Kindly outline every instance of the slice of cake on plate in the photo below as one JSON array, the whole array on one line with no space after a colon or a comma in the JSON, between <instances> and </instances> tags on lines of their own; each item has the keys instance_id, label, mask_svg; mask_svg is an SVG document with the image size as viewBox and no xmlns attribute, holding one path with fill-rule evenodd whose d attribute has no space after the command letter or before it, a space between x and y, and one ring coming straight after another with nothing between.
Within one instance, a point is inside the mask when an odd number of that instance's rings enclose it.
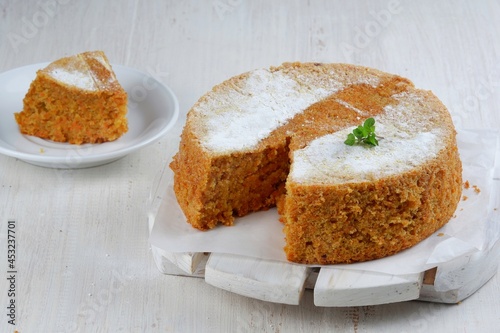
<instances>
[{"instance_id":1,"label":"slice of cake on plate","mask_svg":"<svg viewBox=\"0 0 500 333\"><path fill-rule=\"evenodd\" d=\"M127 112L127 94L118 81L106 56L102 51L93 51L59 59L38 71L23 101L23 110L15 114L15 118L19 126L21 133L59 142L67 142L72 144L99 143L115 140L128 131Z\"/></svg>"}]
</instances>

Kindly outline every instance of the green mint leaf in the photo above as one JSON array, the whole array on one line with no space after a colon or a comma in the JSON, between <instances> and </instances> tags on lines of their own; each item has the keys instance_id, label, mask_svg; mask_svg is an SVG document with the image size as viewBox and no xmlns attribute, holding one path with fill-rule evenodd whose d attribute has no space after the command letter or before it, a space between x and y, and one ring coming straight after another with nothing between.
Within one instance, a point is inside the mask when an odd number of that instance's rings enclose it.
<instances>
[{"instance_id":1,"label":"green mint leaf","mask_svg":"<svg viewBox=\"0 0 500 333\"><path fill-rule=\"evenodd\" d=\"M367 128L371 128L374 127L375 122L374 118L369 118L367 119L366 119L363 125L363 127Z\"/></svg>"},{"instance_id":2,"label":"green mint leaf","mask_svg":"<svg viewBox=\"0 0 500 333\"><path fill-rule=\"evenodd\" d=\"M375 136L376 135L372 134L368 136L364 141L366 143L371 145L376 146L378 145L378 141Z\"/></svg>"},{"instance_id":3,"label":"green mint leaf","mask_svg":"<svg viewBox=\"0 0 500 333\"><path fill-rule=\"evenodd\" d=\"M362 143L367 144L373 146L377 146L379 145L375 131L375 122L374 118L369 118L364 121L363 125L355 128L348 136L344 143L347 145L351 146Z\"/></svg>"},{"instance_id":4,"label":"green mint leaf","mask_svg":"<svg viewBox=\"0 0 500 333\"><path fill-rule=\"evenodd\" d=\"M375 122L374 118L369 118L367 119L366 119L363 125L364 128L366 129L367 133L365 136L367 136L375 132L375 125L374 127Z\"/></svg>"},{"instance_id":5,"label":"green mint leaf","mask_svg":"<svg viewBox=\"0 0 500 333\"><path fill-rule=\"evenodd\" d=\"M357 128L352 131L354 132L352 132L355 137L359 139L362 139L363 135L361 131Z\"/></svg>"},{"instance_id":6,"label":"green mint leaf","mask_svg":"<svg viewBox=\"0 0 500 333\"><path fill-rule=\"evenodd\" d=\"M363 127L362 126L358 126L357 128L353 130L353 134L360 140L361 140L368 135L368 134L367 130Z\"/></svg>"},{"instance_id":7,"label":"green mint leaf","mask_svg":"<svg viewBox=\"0 0 500 333\"><path fill-rule=\"evenodd\" d=\"M355 144L356 140L355 136L353 135L355 134L350 133L347 138L344 143L347 145L352 146Z\"/></svg>"},{"instance_id":8,"label":"green mint leaf","mask_svg":"<svg viewBox=\"0 0 500 333\"><path fill-rule=\"evenodd\" d=\"M370 132L369 131L366 127L361 126L359 127L363 135L363 137L364 137L368 136Z\"/></svg>"}]
</instances>

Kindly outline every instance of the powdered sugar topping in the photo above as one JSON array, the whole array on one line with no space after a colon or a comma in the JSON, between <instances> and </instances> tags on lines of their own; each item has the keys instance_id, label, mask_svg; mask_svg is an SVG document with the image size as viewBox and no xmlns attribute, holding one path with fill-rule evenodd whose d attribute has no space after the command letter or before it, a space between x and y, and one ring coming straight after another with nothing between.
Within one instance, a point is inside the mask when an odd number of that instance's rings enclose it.
<instances>
[{"instance_id":1,"label":"powdered sugar topping","mask_svg":"<svg viewBox=\"0 0 500 333\"><path fill-rule=\"evenodd\" d=\"M47 74L53 78L67 85L73 86L83 90L94 91L101 89L105 86L113 83L117 80L110 65L102 52L97 51L95 52L89 52L70 57L64 58L49 65L46 69ZM98 67L104 68L100 76L96 74L89 64L89 60L94 62L94 64L99 64Z\"/></svg>"},{"instance_id":2,"label":"powdered sugar topping","mask_svg":"<svg viewBox=\"0 0 500 333\"><path fill-rule=\"evenodd\" d=\"M205 95L193 109L191 114L196 124L196 132L202 146L209 151L219 153L226 153L254 148L274 130L285 124L292 118L317 102L352 84L364 83L376 87L379 83L379 78L369 73L358 73L348 76L341 72L333 71L316 75L305 75L301 71L273 70L260 69L250 72L244 78L227 82ZM433 119L435 104L427 101L433 95L423 91L411 89L391 97L397 102L385 106L383 111L376 119L377 134L383 137L378 147L348 146L343 142L354 127L315 139L307 147L293 152L293 163L289 178L299 183L349 182L354 181L372 180L407 171L436 156L445 145L440 138L446 130L437 125L438 120ZM355 111L362 117L369 113L357 108L342 100L336 100L343 106Z\"/></svg>"},{"instance_id":3,"label":"powdered sugar topping","mask_svg":"<svg viewBox=\"0 0 500 333\"><path fill-rule=\"evenodd\" d=\"M294 181L300 183L320 183L330 182L341 183L371 181L408 171L435 157L444 147L444 143L440 139L444 130L434 124L432 118L432 109L428 104L422 103L422 96L412 93L404 93L394 97L400 102L394 106L388 105L380 116L374 117L376 121L376 134L382 137L379 141L379 146L374 147L361 145L349 146L344 143L347 136L355 127L347 128L336 133L324 136L312 141L308 146L293 153L293 165L289 177ZM421 112L412 112L410 116L406 114L418 105Z\"/></svg>"},{"instance_id":4,"label":"powdered sugar topping","mask_svg":"<svg viewBox=\"0 0 500 333\"><path fill-rule=\"evenodd\" d=\"M323 86L300 83L292 76L279 71L274 72L262 69L250 73L243 86L230 89L221 94L210 92L204 102L197 105L194 111L205 120L201 122L204 133L202 143L205 149L215 152L224 152L248 149L252 148L269 135L274 130L281 126L294 116L304 110L312 104L321 100L337 91L343 87L341 83L333 79L327 82L322 82Z\"/></svg>"},{"instance_id":5,"label":"powdered sugar topping","mask_svg":"<svg viewBox=\"0 0 500 333\"><path fill-rule=\"evenodd\" d=\"M93 91L97 90L98 88L92 77L87 72L83 72L77 69L68 69L58 68L51 71L50 75L55 79L66 84L77 87L81 89Z\"/></svg>"}]
</instances>

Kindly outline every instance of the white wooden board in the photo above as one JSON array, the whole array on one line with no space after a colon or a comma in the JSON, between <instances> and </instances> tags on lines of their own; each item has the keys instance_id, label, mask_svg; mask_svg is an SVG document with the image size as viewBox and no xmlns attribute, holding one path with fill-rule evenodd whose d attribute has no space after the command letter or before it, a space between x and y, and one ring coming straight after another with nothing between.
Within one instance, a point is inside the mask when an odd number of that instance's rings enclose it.
<instances>
[{"instance_id":1,"label":"white wooden board","mask_svg":"<svg viewBox=\"0 0 500 333\"><path fill-rule=\"evenodd\" d=\"M314 305L325 307L362 306L417 300L445 303L458 303L471 295L480 288L497 272L500 259L500 240L489 252L478 252L471 256L463 263L450 270L444 265L428 271L409 275L393 275L335 268L312 269L304 266L227 254L197 254L193 253L175 254L163 252L156 247L152 247L153 255L160 271L165 274L189 276L204 278L207 283L228 291L249 297L276 303L291 304L299 304L305 288L312 289L314 294ZM455 281L455 288L443 291L437 285L443 282L438 280ZM191 273L187 272L186 268L190 269Z\"/></svg>"}]
</instances>

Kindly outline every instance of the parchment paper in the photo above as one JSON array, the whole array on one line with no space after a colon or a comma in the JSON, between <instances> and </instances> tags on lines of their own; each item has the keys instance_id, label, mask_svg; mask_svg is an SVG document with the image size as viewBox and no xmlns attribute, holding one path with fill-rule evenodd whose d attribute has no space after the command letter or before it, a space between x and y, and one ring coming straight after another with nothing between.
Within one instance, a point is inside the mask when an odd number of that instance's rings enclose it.
<instances>
[{"instance_id":1,"label":"parchment paper","mask_svg":"<svg viewBox=\"0 0 500 333\"><path fill-rule=\"evenodd\" d=\"M489 251L500 240L500 159L497 155L500 147L499 133L485 130L460 130L457 137L459 150L463 165L463 180L469 182L471 187L463 190L463 195L468 199L460 201L455 216L442 228L416 246L392 256L367 262L344 265L334 265L334 267L370 271L397 275L419 273L441 264L464 258L478 251ZM166 168L163 177L163 183L157 195L161 200L150 235L151 244L167 252L208 252L236 254L264 259L287 262L283 249L285 244L282 223L279 222L276 209L254 213L242 218L238 218L232 227L220 226L212 230L203 232L193 228L188 224L176 200L172 187L173 175L170 169ZM476 185L480 192L474 190Z\"/></svg>"}]
</instances>

